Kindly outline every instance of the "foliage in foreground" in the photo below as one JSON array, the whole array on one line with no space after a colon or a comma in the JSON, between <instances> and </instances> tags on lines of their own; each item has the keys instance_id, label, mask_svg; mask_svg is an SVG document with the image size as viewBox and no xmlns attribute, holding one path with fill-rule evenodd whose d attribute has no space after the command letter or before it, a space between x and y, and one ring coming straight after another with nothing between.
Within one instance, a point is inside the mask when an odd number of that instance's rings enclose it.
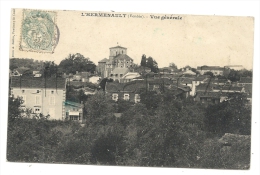
<instances>
[{"instance_id":1,"label":"foliage in foreground","mask_svg":"<svg viewBox=\"0 0 260 175\"><path fill-rule=\"evenodd\" d=\"M15 112L9 114L9 118L7 152L7 158L9 161L30 162L48 162L69 163L136 166L192 167L195 168L228 168L232 169L248 167L250 159L250 139L245 139L233 141L229 149L223 149L223 143L220 138L227 132L239 135L250 135L250 109L246 106L243 98L230 98L229 104L223 105L224 104L212 105L206 107L189 100L184 100L172 99L167 96L161 96L155 101L160 105L153 105L145 102L137 104L125 103L123 107L118 104L112 103L102 92L88 98L85 106L88 110L87 123L83 127L74 122L68 121L51 121L44 119L28 119L14 116L19 114L19 110L11 110ZM19 101L11 100L9 105L14 109L19 106ZM123 114L117 119L113 114L119 111ZM217 117L219 120L212 120Z\"/></svg>"}]
</instances>

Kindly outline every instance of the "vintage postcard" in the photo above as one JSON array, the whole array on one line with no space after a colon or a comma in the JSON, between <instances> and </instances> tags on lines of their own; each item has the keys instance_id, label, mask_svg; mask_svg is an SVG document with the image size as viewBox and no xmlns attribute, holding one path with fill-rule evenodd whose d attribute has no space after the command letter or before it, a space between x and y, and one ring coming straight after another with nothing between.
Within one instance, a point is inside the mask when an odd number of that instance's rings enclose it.
<instances>
[{"instance_id":1,"label":"vintage postcard","mask_svg":"<svg viewBox=\"0 0 260 175\"><path fill-rule=\"evenodd\" d=\"M173 14L158 14L75 11L45 9L12 9L11 14L8 124L7 149L6 160L11 162L50 163L126 166L219 169L233 169L246 170L250 169L252 92L254 21L253 17L183 15Z\"/></svg>"}]
</instances>

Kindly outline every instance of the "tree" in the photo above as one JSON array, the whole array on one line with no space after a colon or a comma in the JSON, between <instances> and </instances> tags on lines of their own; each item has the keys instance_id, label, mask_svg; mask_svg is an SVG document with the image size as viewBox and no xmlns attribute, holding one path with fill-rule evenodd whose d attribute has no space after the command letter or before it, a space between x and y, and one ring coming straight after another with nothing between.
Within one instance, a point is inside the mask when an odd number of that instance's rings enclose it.
<instances>
[{"instance_id":1,"label":"tree","mask_svg":"<svg viewBox=\"0 0 260 175\"><path fill-rule=\"evenodd\" d=\"M87 109L87 117L88 123L93 123L101 121L99 120L106 116L112 115L115 110L113 105L110 100L112 98L110 98L103 93L105 92L99 92L95 94L91 96L90 96L85 104L85 108Z\"/></svg>"},{"instance_id":2,"label":"tree","mask_svg":"<svg viewBox=\"0 0 260 175\"><path fill-rule=\"evenodd\" d=\"M239 72L240 71L237 71L233 69L231 69L229 75L228 73L228 77L227 77L230 81L235 82L240 80L240 76L241 76Z\"/></svg>"},{"instance_id":3,"label":"tree","mask_svg":"<svg viewBox=\"0 0 260 175\"><path fill-rule=\"evenodd\" d=\"M57 66L54 62L55 61L45 61L43 64L43 68L41 70L42 77L46 77L46 78L50 77L57 76L58 71L58 67Z\"/></svg>"},{"instance_id":4,"label":"tree","mask_svg":"<svg viewBox=\"0 0 260 175\"><path fill-rule=\"evenodd\" d=\"M251 131L251 108L247 106L247 100L245 94L235 93L233 94L229 94L228 101L220 103L221 104L211 105L206 108L205 121L205 127L206 125L208 131L217 135L223 135L224 133L228 133L241 134L250 135Z\"/></svg>"},{"instance_id":5,"label":"tree","mask_svg":"<svg viewBox=\"0 0 260 175\"><path fill-rule=\"evenodd\" d=\"M101 80L99 85L100 85L101 88L104 92L105 90L106 82L113 82L113 79L111 79L105 78Z\"/></svg>"},{"instance_id":6,"label":"tree","mask_svg":"<svg viewBox=\"0 0 260 175\"><path fill-rule=\"evenodd\" d=\"M208 71L209 72L205 72L204 75L209 75L210 77L214 77L214 74L212 72Z\"/></svg>"},{"instance_id":7,"label":"tree","mask_svg":"<svg viewBox=\"0 0 260 175\"><path fill-rule=\"evenodd\" d=\"M159 69L158 68L158 63L156 62L157 61L152 58L153 57L148 57L147 60L146 67L150 68L152 72L157 73L158 73Z\"/></svg>"},{"instance_id":8,"label":"tree","mask_svg":"<svg viewBox=\"0 0 260 175\"><path fill-rule=\"evenodd\" d=\"M59 69L60 67L62 71L68 73L76 73L76 71L83 72L90 72L94 73L96 66L89 58L85 58L82 54L78 53L74 54L69 54L69 56L61 61L59 65Z\"/></svg>"},{"instance_id":9,"label":"tree","mask_svg":"<svg viewBox=\"0 0 260 175\"><path fill-rule=\"evenodd\" d=\"M146 67L146 63L147 59L146 61L146 56L147 55L143 54L141 60L141 66Z\"/></svg>"},{"instance_id":10,"label":"tree","mask_svg":"<svg viewBox=\"0 0 260 175\"><path fill-rule=\"evenodd\" d=\"M169 67L173 68L174 70L178 69L176 64L172 62L173 63L169 63Z\"/></svg>"}]
</instances>

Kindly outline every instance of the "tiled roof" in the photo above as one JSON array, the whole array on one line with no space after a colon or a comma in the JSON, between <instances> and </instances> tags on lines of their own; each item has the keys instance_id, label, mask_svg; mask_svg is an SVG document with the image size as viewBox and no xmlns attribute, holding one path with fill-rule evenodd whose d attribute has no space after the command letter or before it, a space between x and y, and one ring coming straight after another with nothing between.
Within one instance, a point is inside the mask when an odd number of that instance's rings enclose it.
<instances>
[{"instance_id":1,"label":"tiled roof","mask_svg":"<svg viewBox=\"0 0 260 175\"><path fill-rule=\"evenodd\" d=\"M114 46L116 47L111 47L108 49L120 48L127 49L127 48L120 46Z\"/></svg>"},{"instance_id":2,"label":"tiled roof","mask_svg":"<svg viewBox=\"0 0 260 175\"><path fill-rule=\"evenodd\" d=\"M84 105L83 104L70 101L66 101L63 103L67 106L71 106L82 107L82 109Z\"/></svg>"},{"instance_id":3,"label":"tiled roof","mask_svg":"<svg viewBox=\"0 0 260 175\"><path fill-rule=\"evenodd\" d=\"M253 93L252 92L252 84L245 84L243 87L245 88L245 92Z\"/></svg>"},{"instance_id":4,"label":"tiled roof","mask_svg":"<svg viewBox=\"0 0 260 175\"><path fill-rule=\"evenodd\" d=\"M195 78L190 78L184 77L186 78L180 78L180 82L186 84L192 84L192 82L194 79Z\"/></svg>"},{"instance_id":5,"label":"tiled roof","mask_svg":"<svg viewBox=\"0 0 260 175\"><path fill-rule=\"evenodd\" d=\"M113 59L118 60L134 60L132 58L125 54L120 54L118 55Z\"/></svg>"},{"instance_id":6,"label":"tiled roof","mask_svg":"<svg viewBox=\"0 0 260 175\"><path fill-rule=\"evenodd\" d=\"M123 75L127 73L128 71L129 73L129 69L127 68L120 68L118 67L114 69L111 73L112 74L119 74L117 75L122 74L123 74Z\"/></svg>"},{"instance_id":7,"label":"tiled roof","mask_svg":"<svg viewBox=\"0 0 260 175\"><path fill-rule=\"evenodd\" d=\"M143 81L131 81L133 82L123 83L107 82L106 85L106 92L112 93L115 92L135 92L141 89L146 87L145 82Z\"/></svg>"},{"instance_id":8,"label":"tiled roof","mask_svg":"<svg viewBox=\"0 0 260 175\"><path fill-rule=\"evenodd\" d=\"M110 59L105 58L103 59L97 62L100 62L98 63L105 62L106 62Z\"/></svg>"},{"instance_id":9,"label":"tiled roof","mask_svg":"<svg viewBox=\"0 0 260 175\"><path fill-rule=\"evenodd\" d=\"M202 92L198 92L196 95L196 96L204 98L220 98L221 94L220 92L208 92L204 93Z\"/></svg>"},{"instance_id":10,"label":"tiled roof","mask_svg":"<svg viewBox=\"0 0 260 175\"><path fill-rule=\"evenodd\" d=\"M240 81L237 82L242 84L245 83L250 83L248 84L252 83L252 78L248 77L241 77Z\"/></svg>"},{"instance_id":11,"label":"tiled roof","mask_svg":"<svg viewBox=\"0 0 260 175\"><path fill-rule=\"evenodd\" d=\"M243 87L234 86L230 85L231 86L225 86L221 89L223 90L234 91L242 91Z\"/></svg>"},{"instance_id":12,"label":"tiled roof","mask_svg":"<svg viewBox=\"0 0 260 175\"><path fill-rule=\"evenodd\" d=\"M224 68L219 66L200 66L202 67L197 67L197 70L224 70Z\"/></svg>"},{"instance_id":13,"label":"tiled roof","mask_svg":"<svg viewBox=\"0 0 260 175\"><path fill-rule=\"evenodd\" d=\"M207 75L201 75L197 77L192 81L202 81L210 77Z\"/></svg>"},{"instance_id":14,"label":"tiled roof","mask_svg":"<svg viewBox=\"0 0 260 175\"><path fill-rule=\"evenodd\" d=\"M24 67L20 67L15 69L14 68L14 72L16 70L17 71L21 74L22 74L26 71L31 69Z\"/></svg>"},{"instance_id":15,"label":"tiled roof","mask_svg":"<svg viewBox=\"0 0 260 175\"><path fill-rule=\"evenodd\" d=\"M66 79L62 78L42 78L38 78L32 77L34 78L20 77L14 77L16 78L12 78L11 83L11 87L24 88L51 88L55 89L56 87L60 89L65 89L66 83Z\"/></svg>"}]
</instances>

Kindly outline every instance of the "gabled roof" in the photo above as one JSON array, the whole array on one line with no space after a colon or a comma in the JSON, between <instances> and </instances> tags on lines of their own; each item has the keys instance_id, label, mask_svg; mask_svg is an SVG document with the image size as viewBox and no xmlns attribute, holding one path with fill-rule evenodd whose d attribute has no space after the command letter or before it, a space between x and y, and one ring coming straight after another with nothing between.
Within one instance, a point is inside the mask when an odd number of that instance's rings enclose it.
<instances>
[{"instance_id":1,"label":"gabled roof","mask_svg":"<svg viewBox=\"0 0 260 175\"><path fill-rule=\"evenodd\" d=\"M216 66L203 66L199 67L198 65L197 70L224 70L224 67Z\"/></svg>"},{"instance_id":2,"label":"gabled roof","mask_svg":"<svg viewBox=\"0 0 260 175\"><path fill-rule=\"evenodd\" d=\"M122 74L123 74L123 75L127 73L128 71L129 73L129 69L127 68L122 68L118 67L114 69L111 73L112 74L119 74L117 75Z\"/></svg>"},{"instance_id":3,"label":"gabled roof","mask_svg":"<svg viewBox=\"0 0 260 175\"><path fill-rule=\"evenodd\" d=\"M111 49L118 48L127 49L127 48L120 46L114 46L116 47L112 47L108 48Z\"/></svg>"},{"instance_id":4,"label":"gabled roof","mask_svg":"<svg viewBox=\"0 0 260 175\"><path fill-rule=\"evenodd\" d=\"M243 87L241 87L229 85L230 86L225 86L221 89L223 90L234 91L242 91Z\"/></svg>"},{"instance_id":5,"label":"gabled roof","mask_svg":"<svg viewBox=\"0 0 260 175\"><path fill-rule=\"evenodd\" d=\"M59 89L65 89L66 83L66 79L64 78L38 78L32 77L34 78L23 77L24 76L20 77L16 77L12 78L11 83L11 87L14 88L47 88L56 89L56 87Z\"/></svg>"},{"instance_id":6,"label":"gabled roof","mask_svg":"<svg viewBox=\"0 0 260 175\"><path fill-rule=\"evenodd\" d=\"M248 83L246 84L250 83L248 84L252 83L252 78L250 77L241 77L239 81L237 82L243 84L244 83Z\"/></svg>"},{"instance_id":7,"label":"gabled roof","mask_svg":"<svg viewBox=\"0 0 260 175\"><path fill-rule=\"evenodd\" d=\"M217 99L221 97L221 93L219 92L197 92L196 95L197 97L202 98L217 98Z\"/></svg>"},{"instance_id":8,"label":"gabled roof","mask_svg":"<svg viewBox=\"0 0 260 175\"><path fill-rule=\"evenodd\" d=\"M83 104L75 102L70 101L66 101L63 103L67 106L74 106L83 108Z\"/></svg>"},{"instance_id":9,"label":"gabled roof","mask_svg":"<svg viewBox=\"0 0 260 175\"><path fill-rule=\"evenodd\" d=\"M120 54L118 55L113 59L118 60L134 60L132 58L125 54Z\"/></svg>"},{"instance_id":10,"label":"gabled roof","mask_svg":"<svg viewBox=\"0 0 260 175\"><path fill-rule=\"evenodd\" d=\"M105 58L97 62L102 63L100 62L104 63L108 61L110 59Z\"/></svg>"},{"instance_id":11,"label":"gabled roof","mask_svg":"<svg viewBox=\"0 0 260 175\"><path fill-rule=\"evenodd\" d=\"M200 75L193 80L194 81L202 81L210 77L208 76L210 75Z\"/></svg>"},{"instance_id":12,"label":"gabled roof","mask_svg":"<svg viewBox=\"0 0 260 175\"><path fill-rule=\"evenodd\" d=\"M133 79L141 76L140 75L138 72L128 72L121 78L124 79Z\"/></svg>"},{"instance_id":13,"label":"gabled roof","mask_svg":"<svg viewBox=\"0 0 260 175\"><path fill-rule=\"evenodd\" d=\"M24 67L20 67L15 69L12 71L16 71L21 74L22 74L26 71L31 70L28 68Z\"/></svg>"},{"instance_id":14,"label":"gabled roof","mask_svg":"<svg viewBox=\"0 0 260 175\"><path fill-rule=\"evenodd\" d=\"M131 81L133 82L124 83L108 82L106 84L106 92L112 93L121 92L139 92L139 90L146 87L145 82L143 81Z\"/></svg>"}]
</instances>

